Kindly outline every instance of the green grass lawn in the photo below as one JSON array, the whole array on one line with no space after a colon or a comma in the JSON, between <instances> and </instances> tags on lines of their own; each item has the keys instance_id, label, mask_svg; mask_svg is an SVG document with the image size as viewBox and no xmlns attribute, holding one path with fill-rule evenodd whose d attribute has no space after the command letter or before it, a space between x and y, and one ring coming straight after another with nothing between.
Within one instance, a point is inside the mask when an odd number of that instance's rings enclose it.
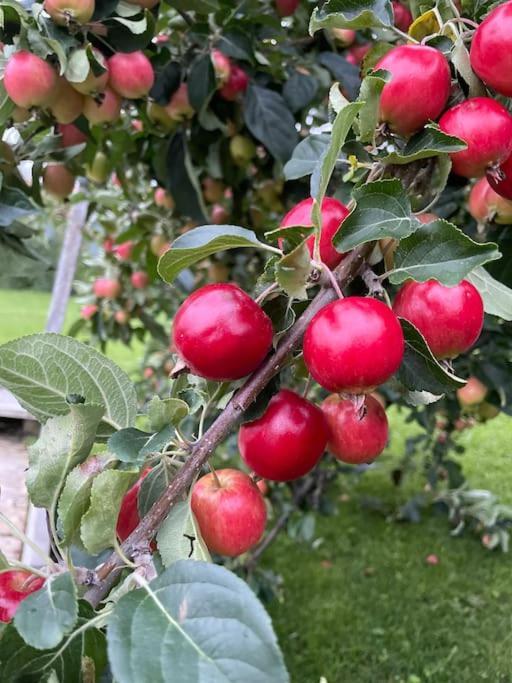
<instances>
[{"instance_id":1,"label":"green grass lawn","mask_svg":"<svg viewBox=\"0 0 512 683\"><path fill-rule=\"evenodd\" d=\"M292 683L318 683L323 675L329 683L443 683L512 683L512 603L511 558L503 553L486 551L473 534L452 539L446 517L427 511L419 524L398 524L361 505L365 497L377 497L394 504L418 490L422 477L414 477L398 493L390 481L390 470L403 451L404 440L414 427L405 424L402 416L391 409L392 444L373 470L365 474L355 487L342 477L335 492L340 499L336 516L317 518L317 534L323 540L317 549L292 541L283 534L265 555L264 565L283 575L285 600L269 606L291 675ZM471 488L489 488L501 496L504 502L512 503L512 420L503 416L460 435L467 450L461 460ZM0 291L0 342L44 329L49 295L31 292ZM120 344L110 344L108 354L128 371L137 366L141 351L127 349ZM424 561L429 554L437 555L440 563L433 567ZM77 306L71 303L68 324L77 316Z\"/></svg>"}]
</instances>

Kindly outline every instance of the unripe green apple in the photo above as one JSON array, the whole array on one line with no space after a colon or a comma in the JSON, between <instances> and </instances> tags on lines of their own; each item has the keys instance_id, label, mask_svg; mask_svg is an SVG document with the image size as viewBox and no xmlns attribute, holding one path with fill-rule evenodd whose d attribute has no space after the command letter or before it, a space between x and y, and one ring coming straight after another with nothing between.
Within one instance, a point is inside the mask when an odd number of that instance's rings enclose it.
<instances>
[{"instance_id":1,"label":"unripe green apple","mask_svg":"<svg viewBox=\"0 0 512 683\"><path fill-rule=\"evenodd\" d=\"M106 154L99 150L96 153L91 164L86 166L86 177L93 182L100 184L105 183L109 176L109 171L110 171L108 158Z\"/></svg>"},{"instance_id":2,"label":"unripe green apple","mask_svg":"<svg viewBox=\"0 0 512 683\"><path fill-rule=\"evenodd\" d=\"M66 26L71 23L84 24L90 21L94 13L95 5L95 0L44 0L44 8L55 23L62 26Z\"/></svg>"},{"instance_id":3,"label":"unripe green apple","mask_svg":"<svg viewBox=\"0 0 512 683\"><path fill-rule=\"evenodd\" d=\"M152 123L159 126L164 130L168 132L172 131L173 129L177 127L177 121L172 118L167 111L166 107L161 106L155 102L150 101L147 105L146 111L149 119Z\"/></svg>"},{"instance_id":4,"label":"unripe green apple","mask_svg":"<svg viewBox=\"0 0 512 683\"><path fill-rule=\"evenodd\" d=\"M245 136L240 135L236 135L230 139L230 153L235 164L242 167L246 166L256 154L256 148L252 140Z\"/></svg>"},{"instance_id":5,"label":"unripe green apple","mask_svg":"<svg viewBox=\"0 0 512 683\"><path fill-rule=\"evenodd\" d=\"M46 192L58 199L65 199L72 193L75 183L75 177L71 172L64 164L56 163L51 163L46 166L43 172L43 186Z\"/></svg>"}]
</instances>

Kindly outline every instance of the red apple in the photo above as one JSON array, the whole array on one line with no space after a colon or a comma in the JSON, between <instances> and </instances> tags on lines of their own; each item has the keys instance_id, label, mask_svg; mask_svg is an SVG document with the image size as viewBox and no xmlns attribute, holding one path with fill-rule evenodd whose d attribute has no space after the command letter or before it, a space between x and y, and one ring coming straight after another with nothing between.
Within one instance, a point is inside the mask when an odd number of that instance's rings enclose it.
<instances>
[{"instance_id":1,"label":"red apple","mask_svg":"<svg viewBox=\"0 0 512 683\"><path fill-rule=\"evenodd\" d=\"M471 375L467 381L466 385L457 390L456 394L460 405L464 408L474 406L482 403L486 397L489 389L477 378Z\"/></svg>"},{"instance_id":2,"label":"red apple","mask_svg":"<svg viewBox=\"0 0 512 683\"><path fill-rule=\"evenodd\" d=\"M109 85L117 94L128 99L138 99L147 95L153 86L155 76L152 64L143 52L139 50L134 52L126 53L116 53L108 60L109 78Z\"/></svg>"},{"instance_id":3,"label":"red apple","mask_svg":"<svg viewBox=\"0 0 512 683\"><path fill-rule=\"evenodd\" d=\"M80 311L80 317L87 320L91 319L97 312L98 310L98 306L94 304L87 304L82 307Z\"/></svg>"},{"instance_id":4,"label":"red apple","mask_svg":"<svg viewBox=\"0 0 512 683\"><path fill-rule=\"evenodd\" d=\"M134 245L133 241L129 240L128 241L118 244L113 247L112 251L119 261L128 261L130 260Z\"/></svg>"},{"instance_id":5,"label":"red apple","mask_svg":"<svg viewBox=\"0 0 512 683\"><path fill-rule=\"evenodd\" d=\"M65 78L60 77L57 84L55 98L51 104L50 109L54 117L59 124L69 124L76 120L83 111L84 103L84 97L72 87Z\"/></svg>"},{"instance_id":6,"label":"red apple","mask_svg":"<svg viewBox=\"0 0 512 683\"><path fill-rule=\"evenodd\" d=\"M79 129L75 125L71 124L59 124L56 129L57 133L62 136L62 147L69 147L81 144L86 143L88 139L86 135Z\"/></svg>"},{"instance_id":7,"label":"red apple","mask_svg":"<svg viewBox=\"0 0 512 683\"><path fill-rule=\"evenodd\" d=\"M172 197L163 187L159 187L155 190L154 197L154 201L157 206L171 210L173 209L175 205Z\"/></svg>"},{"instance_id":8,"label":"red apple","mask_svg":"<svg viewBox=\"0 0 512 683\"><path fill-rule=\"evenodd\" d=\"M138 525L140 521L138 509L138 495L143 481L152 469L148 467L142 473L140 477L132 487L127 492L123 498L117 521L116 532L119 539L122 542L131 534Z\"/></svg>"},{"instance_id":9,"label":"red apple","mask_svg":"<svg viewBox=\"0 0 512 683\"><path fill-rule=\"evenodd\" d=\"M44 8L56 24L66 26L71 23L84 24L90 21L94 13L95 7L95 0L44 0Z\"/></svg>"},{"instance_id":10,"label":"red apple","mask_svg":"<svg viewBox=\"0 0 512 683\"><path fill-rule=\"evenodd\" d=\"M149 277L147 273L143 271L135 271L131 276L130 280L132 285L136 289L144 289L148 286L149 282Z\"/></svg>"},{"instance_id":11,"label":"red apple","mask_svg":"<svg viewBox=\"0 0 512 683\"><path fill-rule=\"evenodd\" d=\"M170 118L175 121L180 121L191 118L194 114L194 110L190 103L188 93L188 87L186 83L182 83L172 96L168 104L164 109Z\"/></svg>"},{"instance_id":12,"label":"red apple","mask_svg":"<svg viewBox=\"0 0 512 683\"><path fill-rule=\"evenodd\" d=\"M33 107L50 105L54 99L57 85L57 74L51 65L38 56L27 51L23 50L13 54L9 59L5 67L3 82L5 90L12 101L17 105L26 109Z\"/></svg>"},{"instance_id":13,"label":"red apple","mask_svg":"<svg viewBox=\"0 0 512 683\"><path fill-rule=\"evenodd\" d=\"M113 299L119 296L121 292L121 287L120 283L116 280L108 278L99 278L94 281L93 286L93 291L95 295L99 298L111 298Z\"/></svg>"},{"instance_id":14,"label":"red apple","mask_svg":"<svg viewBox=\"0 0 512 683\"><path fill-rule=\"evenodd\" d=\"M40 589L45 582L44 578L35 575L25 570L10 570L0 573L0 622L7 622L11 621L20 603L32 593Z\"/></svg>"},{"instance_id":15,"label":"red apple","mask_svg":"<svg viewBox=\"0 0 512 683\"><path fill-rule=\"evenodd\" d=\"M98 100L92 97L86 97L84 103L84 109L83 113L91 125L96 125L115 122L119 119L121 110L121 97L111 89L107 87L102 95L98 96Z\"/></svg>"},{"instance_id":16,"label":"red apple","mask_svg":"<svg viewBox=\"0 0 512 683\"><path fill-rule=\"evenodd\" d=\"M125 325L128 321L129 317L128 313L124 310L119 310L114 313L114 318L117 323L121 325Z\"/></svg>"},{"instance_id":17,"label":"red apple","mask_svg":"<svg viewBox=\"0 0 512 683\"><path fill-rule=\"evenodd\" d=\"M75 177L65 165L60 163L53 163L46 165L42 177L44 190L58 199L65 199L72 193L75 183Z\"/></svg>"}]
</instances>

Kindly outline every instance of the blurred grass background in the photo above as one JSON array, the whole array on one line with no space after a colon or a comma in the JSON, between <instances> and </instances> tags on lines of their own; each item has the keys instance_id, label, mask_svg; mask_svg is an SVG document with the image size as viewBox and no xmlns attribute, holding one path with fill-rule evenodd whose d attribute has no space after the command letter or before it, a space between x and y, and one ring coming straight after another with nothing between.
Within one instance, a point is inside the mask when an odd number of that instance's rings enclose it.
<instances>
[{"instance_id":1,"label":"blurred grass background","mask_svg":"<svg viewBox=\"0 0 512 683\"><path fill-rule=\"evenodd\" d=\"M451 537L447 517L427 508L418 524L391 522L384 513L420 490L424 480L419 472L410 476L399 490L392 483L390 473L403 454L405 440L415 430L396 409L389 409L392 441L384 456L357 483L342 477L333 492L338 501L336 515L317 518L317 535L323 540L316 548L290 540L284 533L264 556L263 565L284 576L283 601L268 605L290 670L292 683L319 683L322 676L330 683L476 683L480 681L512 683L512 592L510 555L486 550L470 531L459 538ZM459 438L467 450L460 458L470 488L489 488L506 503L512 503L512 420L504 415L461 434ZM32 291L0 290L0 343L44 329L50 294ZM108 345L108 355L131 374L137 369L143 346L126 347L114 341ZM71 301L64 333L78 314L79 307ZM384 504L383 512L363 503L377 498ZM425 562L428 555L437 555L438 565Z\"/></svg>"}]
</instances>

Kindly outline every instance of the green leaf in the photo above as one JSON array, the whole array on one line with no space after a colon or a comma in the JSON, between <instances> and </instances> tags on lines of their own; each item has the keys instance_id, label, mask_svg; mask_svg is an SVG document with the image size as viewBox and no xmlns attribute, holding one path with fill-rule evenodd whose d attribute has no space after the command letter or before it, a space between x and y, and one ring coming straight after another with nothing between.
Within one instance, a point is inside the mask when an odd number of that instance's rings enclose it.
<instances>
[{"instance_id":1,"label":"green leaf","mask_svg":"<svg viewBox=\"0 0 512 683\"><path fill-rule=\"evenodd\" d=\"M80 542L77 538L82 518L90 505L90 494L94 478L103 470L109 457L109 453L100 455L93 455L72 470L67 477L59 499L57 511L60 524L61 546L67 546Z\"/></svg>"},{"instance_id":2,"label":"green leaf","mask_svg":"<svg viewBox=\"0 0 512 683\"><path fill-rule=\"evenodd\" d=\"M284 240L286 246L293 248L297 247L299 245L311 235L314 230L313 226L290 226L283 228L279 228L265 233L265 237L270 241Z\"/></svg>"},{"instance_id":3,"label":"green leaf","mask_svg":"<svg viewBox=\"0 0 512 683\"><path fill-rule=\"evenodd\" d=\"M396 377L409 391L422 392L427 392L438 395L464 386L465 380L456 376L439 363L430 350L424 338L414 325L405 319L400 319L405 341L405 351L402 363Z\"/></svg>"},{"instance_id":4,"label":"green leaf","mask_svg":"<svg viewBox=\"0 0 512 683\"><path fill-rule=\"evenodd\" d=\"M169 514L159 529L157 536L157 547L164 565L168 567L179 560L188 559L209 562L211 558L202 538L188 501L182 501L173 506Z\"/></svg>"},{"instance_id":5,"label":"green leaf","mask_svg":"<svg viewBox=\"0 0 512 683\"><path fill-rule=\"evenodd\" d=\"M295 113L299 111L308 105L312 101L316 94L318 89L318 81L312 76L295 71L286 81L283 88L283 96L291 111Z\"/></svg>"},{"instance_id":6,"label":"green leaf","mask_svg":"<svg viewBox=\"0 0 512 683\"><path fill-rule=\"evenodd\" d=\"M22 601L14 617L14 625L20 635L28 645L39 650L46 650L56 647L66 635L71 632L78 619L78 607L76 587L70 572L48 577L41 589L31 594Z\"/></svg>"},{"instance_id":7,"label":"green leaf","mask_svg":"<svg viewBox=\"0 0 512 683\"><path fill-rule=\"evenodd\" d=\"M472 283L478 290L484 302L484 310L488 314L497 316L507 321L512 321L512 290L492 277L483 267L477 267L466 276L466 279Z\"/></svg>"},{"instance_id":8,"label":"green leaf","mask_svg":"<svg viewBox=\"0 0 512 683\"><path fill-rule=\"evenodd\" d=\"M38 211L37 208L21 189L3 186L0 192L0 227L7 227L16 221Z\"/></svg>"},{"instance_id":9,"label":"green leaf","mask_svg":"<svg viewBox=\"0 0 512 683\"><path fill-rule=\"evenodd\" d=\"M86 80L90 70L90 65L87 48L75 50L69 57L66 68L66 72L65 74L66 80L72 83L81 83Z\"/></svg>"},{"instance_id":10,"label":"green leaf","mask_svg":"<svg viewBox=\"0 0 512 683\"><path fill-rule=\"evenodd\" d=\"M0 571L11 568L9 562L6 557L2 551L0 551Z\"/></svg>"},{"instance_id":11,"label":"green leaf","mask_svg":"<svg viewBox=\"0 0 512 683\"><path fill-rule=\"evenodd\" d=\"M84 601L79 602L79 617L74 630L61 645L52 650L38 650L27 644L19 634L13 623L8 624L1 637L0 646L0 666L2 683L41 683L42 681L66 683L86 683L81 674L83 660L91 660L98 681L106 664L106 644L105 637L99 629L86 626L95 615L90 605Z\"/></svg>"},{"instance_id":12,"label":"green leaf","mask_svg":"<svg viewBox=\"0 0 512 683\"><path fill-rule=\"evenodd\" d=\"M143 480L139 491L137 503L140 517L145 516L155 502L161 495L170 483L171 477L170 473L166 467L159 465L151 470Z\"/></svg>"},{"instance_id":13,"label":"green leaf","mask_svg":"<svg viewBox=\"0 0 512 683\"><path fill-rule=\"evenodd\" d=\"M356 202L356 206L347 217L333 239L333 243L338 251L346 252L363 243L380 239L386 237L400 239L409 235L420 225L411 214L411 208L409 199L398 179L371 182L353 190L353 197Z\"/></svg>"},{"instance_id":14,"label":"green leaf","mask_svg":"<svg viewBox=\"0 0 512 683\"><path fill-rule=\"evenodd\" d=\"M109 450L119 461L135 465L140 466L144 460L144 455L141 456L141 451L153 434L131 427L116 432L108 439L107 446Z\"/></svg>"},{"instance_id":15,"label":"green leaf","mask_svg":"<svg viewBox=\"0 0 512 683\"><path fill-rule=\"evenodd\" d=\"M481 80L476 75L471 66L469 51L460 36L456 41L452 51L451 58L452 63L455 69L462 77L469 87L469 98L486 96L487 92L485 87Z\"/></svg>"},{"instance_id":16,"label":"green leaf","mask_svg":"<svg viewBox=\"0 0 512 683\"><path fill-rule=\"evenodd\" d=\"M379 113L380 97L385 84L391 79L391 74L384 70L378 70L366 76L362 82L358 100L364 104L360 111L358 120L361 142L365 143L374 142L376 127L379 121Z\"/></svg>"},{"instance_id":17,"label":"green leaf","mask_svg":"<svg viewBox=\"0 0 512 683\"><path fill-rule=\"evenodd\" d=\"M278 261L276 265L276 280L281 288L292 298L303 300L308 298L306 287L307 282L312 271L311 256L305 241L288 254Z\"/></svg>"},{"instance_id":18,"label":"green leaf","mask_svg":"<svg viewBox=\"0 0 512 683\"><path fill-rule=\"evenodd\" d=\"M107 634L109 659L114 678L122 683L139 683L144 680L153 683L169 683L169 671L177 681L199 683L289 683L289 677L267 613L247 585L225 568L208 563L183 560L175 563L149 584L122 597L116 605L109 619Z\"/></svg>"},{"instance_id":19,"label":"green leaf","mask_svg":"<svg viewBox=\"0 0 512 683\"><path fill-rule=\"evenodd\" d=\"M172 6L177 9L180 9L186 11L193 11L202 14L207 14L215 12L219 9L219 5L218 0L173 0Z\"/></svg>"},{"instance_id":20,"label":"green leaf","mask_svg":"<svg viewBox=\"0 0 512 683\"><path fill-rule=\"evenodd\" d=\"M292 180L304 177L304 176L311 175L317 166L321 157L329 145L330 136L325 134L318 135L310 135L299 143L295 148L291 157L284 167L284 176L286 180Z\"/></svg>"},{"instance_id":21,"label":"green leaf","mask_svg":"<svg viewBox=\"0 0 512 683\"><path fill-rule=\"evenodd\" d=\"M454 225L441 218L426 225L422 225L411 235L400 241L394 256L394 269L390 274L389 279L394 284L398 284L410 278L420 282L433 278L445 285L450 286L458 284L474 268L487 262L500 258L500 254L495 243L478 243L474 241Z\"/></svg>"},{"instance_id":22,"label":"green leaf","mask_svg":"<svg viewBox=\"0 0 512 683\"><path fill-rule=\"evenodd\" d=\"M165 184L175 201L177 212L183 215L188 216L198 222L204 222L206 214L200 186L197 177L196 171L192 164L185 135L181 132L177 132L170 139L166 155L166 168L167 176L165 180Z\"/></svg>"},{"instance_id":23,"label":"green leaf","mask_svg":"<svg viewBox=\"0 0 512 683\"><path fill-rule=\"evenodd\" d=\"M188 415L189 409L188 404L179 399L175 398L160 399L158 396L154 396L148 405L148 417L151 430L155 431L159 431L170 424L176 426L180 423L182 419Z\"/></svg>"},{"instance_id":24,"label":"green leaf","mask_svg":"<svg viewBox=\"0 0 512 683\"><path fill-rule=\"evenodd\" d=\"M96 555L107 548L113 547L116 541L116 524L122 500L126 492L138 477L138 470L106 470L99 474L93 481L90 498L90 507L82 518L80 531L82 543L90 554Z\"/></svg>"},{"instance_id":25,"label":"green leaf","mask_svg":"<svg viewBox=\"0 0 512 683\"><path fill-rule=\"evenodd\" d=\"M49 419L42 427L39 439L28 449L29 459L29 467L26 478L26 483L31 501L37 507L54 508L68 472L88 456L94 443L97 429L104 411L103 406L94 404L69 405L69 414Z\"/></svg>"},{"instance_id":26,"label":"green leaf","mask_svg":"<svg viewBox=\"0 0 512 683\"><path fill-rule=\"evenodd\" d=\"M244 99L244 120L251 134L266 147L272 156L283 163L289 160L298 141L298 134L295 127L295 120L284 99L279 93L254 84L250 84Z\"/></svg>"},{"instance_id":27,"label":"green leaf","mask_svg":"<svg viewBox=\"0 0 512 683\"><path fill-rule=\"evenodd\" d=\"M394 20L392 5L389 0L328 0L320 7L315 8L311 16L309 30L311 36L320 29L343 28L363 29L383 27L392 27Z\"/></svg>"},{"instance_id":28,"label":"green leaf","mask_svg":"<svg viewBox=\"0 0 512 683\"><path fill-rule=\"evenodd\" d=\"M426 158L452 153L466 149L467 145L465 142L454 136L450 136L439 130L437 124L427 124L422 131L413 136L405 145L403 149L389 154L383 158L378 159L383 163L402 165Z\"/></svg>"},{"instance_id":29,"label":"green leaf","mask_svg":"<svg viewBox=\"0 0 512 683\"><path fill-rule=\"evenodd\" d=\"M351 101L356 99L360 90L361 79L359 66L350 63L342 56L333 52L321 52L318 56L318 62L327 68L335 80L339 82L343 91Z\"/></svg>"},{"instance_id":30,"label":"green leaf","mask_svg":"<svg viewBox=\"0 0 512 683\"><path fill-rule=\"evenodd\" d=\"M67 413L70 409L65 397L71 392L84 396L88 403L102 404L105 408L104 422L119 430L134 423L137 409L136 393L132 383L124 371L98 351L72 338L61 335L45 333L20 338L0 346L0 385L11 391L25 408L43 423L50 417Z\"/></svg>"},{"instance_id":31,"label":"green leaf","mask_svg":"<svg viewBox=\"0 0 512 683\"><path fill-rule=\"evenodd\" d=\"M228 225L205 225L187 232L176 239L169 250L163 254L158 263L158 272L164 281L171 283L182 270L220 251L224 251L229 249L245 247L266 249L272 251L273 249L258 240L254 232L238 226Z\"/></svg>"},{"instance_id":32,"label":"green leaf","mask_svg":"<svg viewBox=\"0 0 512 683\"><path fill-rule=\"evenodd\" d=\"M188 91L190 102L196 111L201 112L208 104L212 96L216 89L216 81L214 69L210 55L206 54L198 58L192 65L188 81Z\"/></svg>"}]
</instances>

